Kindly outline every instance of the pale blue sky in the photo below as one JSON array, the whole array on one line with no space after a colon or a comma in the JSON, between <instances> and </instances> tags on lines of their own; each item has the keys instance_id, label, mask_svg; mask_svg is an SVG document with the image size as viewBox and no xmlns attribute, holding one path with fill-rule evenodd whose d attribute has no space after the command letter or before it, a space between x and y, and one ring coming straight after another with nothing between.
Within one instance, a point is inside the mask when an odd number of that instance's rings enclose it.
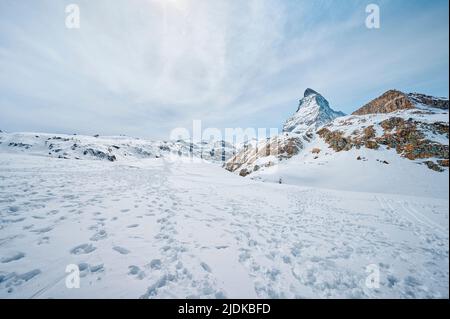
<instances>
[{"instance_id":1,"label":"pale blue sky","mask_svg":"<svg viewBox=\"0 0 450 319\"><path fill-rule=\"evenodd\" d=\"M191 127L192 119L201 119L206 127L280 127L285 119L293 113L304 90L309 87L321 92L335 109L349 113L390 88L448 97L449 39L448 0L325 1L241 0L93 0L86 1L28 0L0 0L0 129L10 131L39 131L87 134L124 134L143 137L166 138L174 127ZM80 4L81 28L76 30L65 29L65 6L70 3ZM365 6L370 3L378 3L381 11L381 28L368 30L365 26Z\"/></svg>"}]
</instances>

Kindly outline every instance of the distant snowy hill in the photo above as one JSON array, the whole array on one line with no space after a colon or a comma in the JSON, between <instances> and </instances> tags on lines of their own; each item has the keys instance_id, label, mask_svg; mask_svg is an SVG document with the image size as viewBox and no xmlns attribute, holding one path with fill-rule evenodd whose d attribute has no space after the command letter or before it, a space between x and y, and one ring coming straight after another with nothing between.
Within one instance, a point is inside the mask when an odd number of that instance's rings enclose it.
<instances>
[{"instance_id":1,"label":"distant snowy hill","mask_svg":"<svg viewBox=\"0 0 450 319\"><path fill-rule=\"evenodd\" d=\"M152 141L143 139L121 136L93 136L35 133L10 133L0 132L0 152L23 153L69 159L94 159L110 161L123 160L130 158L158 158L170 155L191 156L201 158L213 162L222 162L232 156L235 151L233 145L222 141L210 142L202 141L204 142L191 143L187 141L180 140L176 141Z\"/></svg>"}]
</instances>

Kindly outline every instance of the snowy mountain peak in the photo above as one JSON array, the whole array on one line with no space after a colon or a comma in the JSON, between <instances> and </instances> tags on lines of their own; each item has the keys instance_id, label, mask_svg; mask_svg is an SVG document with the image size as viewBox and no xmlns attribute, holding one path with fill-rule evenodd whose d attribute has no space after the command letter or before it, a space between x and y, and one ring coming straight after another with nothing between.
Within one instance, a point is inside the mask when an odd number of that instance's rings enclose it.
<instances>
[{"instance_id":1,"label":"snowy mountain peak","mask_svg":"<svg viewBox=\"0 0 450 319\"><path fill-rule=\"evenodd\" d=\"M330 122L340 116L344 116L344 113L335 111L329 106L329 102L319 93L312 89L309 88L304 91L304 97L300 100L298 108L295 114L287 120L283 127L283 132L289 132L301 134L316 130L318 128Z\"/></svg>"},{"instance_id":2,"label":"snowy mountain peak","mask_svg":"<svg viewBox=\"0 0 450 319\"><path fill-rule=\"evenodd\" d=\"M312 95L321 95L318 93L314 90L310 88L307 88L304 93L304 97L306 97Z\"/></svg>"}]
</instances>

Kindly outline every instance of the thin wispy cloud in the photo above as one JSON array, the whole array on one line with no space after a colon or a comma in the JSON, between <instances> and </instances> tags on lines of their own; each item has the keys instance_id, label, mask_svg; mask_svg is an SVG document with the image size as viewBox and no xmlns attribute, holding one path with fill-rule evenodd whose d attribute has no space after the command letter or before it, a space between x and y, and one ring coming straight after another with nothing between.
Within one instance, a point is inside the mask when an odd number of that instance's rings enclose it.
<instances>
[{"instance_id":1,"label":"thin wispy cloud","mask_svg":"<svg viewBox=\"0 0 450 319\"><path fill-rule=\"evenodd\" d=\"M382 29L370 30L364 26L366 1L281 1L271 0L225 1L187 0L75 1L80 7L81 29L65 28L65 7L70 1L34 1L1 1L0 9L0 129L135 135L149 137L167 137L172 127L189 126L193 119L202 119L206 125L222 128L239 126L276 127L296 108L296 102L306 87L312 87L323 93L336 108L349 112L383 91L392 87L409 91L417 90L436 95L448 95L448 1L380 1Z\"/></svg>"}]
</instances>

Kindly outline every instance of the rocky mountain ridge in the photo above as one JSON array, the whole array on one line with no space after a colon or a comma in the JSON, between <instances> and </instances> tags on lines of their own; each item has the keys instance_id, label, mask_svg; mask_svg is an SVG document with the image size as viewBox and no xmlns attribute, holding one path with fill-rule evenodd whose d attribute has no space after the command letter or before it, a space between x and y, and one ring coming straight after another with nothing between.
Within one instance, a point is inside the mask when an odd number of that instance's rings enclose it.
<instances>
[{"instance_id":1,"label":"rocky mountain ridge","mask_svg":"<svg viewBox=\"0 0 450 319\"><path fill-rule=\"evenodd\" d=\"M384 113L390 113L401 110L414 109L423 106L445 110L449 110L449 100L444 98L440 98L418 93L412 93L406 94L397 90L389 90L365 105L351 114L354 115L360 115Z\"/></svg>"},{"instance_id":2,"label":"rocky mountain ridge","mask_svg":"<svg viewBox=\"0 0 450 319\"><path fill-rule=\"evenodd\" d=\"M437 98L423 94L415 93L406 94L397 90L390 90L365 105L348 116L336 116L337 112L333 111L323 97L313 90L307 89L295 115L295 120L289 119L284 126L284 133L267 141L263 141L258 144L258 148L251 147L241 150L224 165L227 170L237 172L242 176L246 176L266 168L272 167L283 161L289 159L309 149L313 160L318 158L324 154L331 154L345 151L356 150L362 153L354 159L359 160L365 158L365 153L372 151L379 151L380 157L387 152L394 151L402 158L414 161L438 172L448 171L449 159L449 150L448 135L449 129L448 112L449 100L444 98ZM331 114L331 117L321 116L311 117L309 112L302 113L302 108L324 110L324 114ZM318 145L324 143L329 149L318 148ZM309 121L314 118L317 122Z\"/></svg>"}]
</instances>

